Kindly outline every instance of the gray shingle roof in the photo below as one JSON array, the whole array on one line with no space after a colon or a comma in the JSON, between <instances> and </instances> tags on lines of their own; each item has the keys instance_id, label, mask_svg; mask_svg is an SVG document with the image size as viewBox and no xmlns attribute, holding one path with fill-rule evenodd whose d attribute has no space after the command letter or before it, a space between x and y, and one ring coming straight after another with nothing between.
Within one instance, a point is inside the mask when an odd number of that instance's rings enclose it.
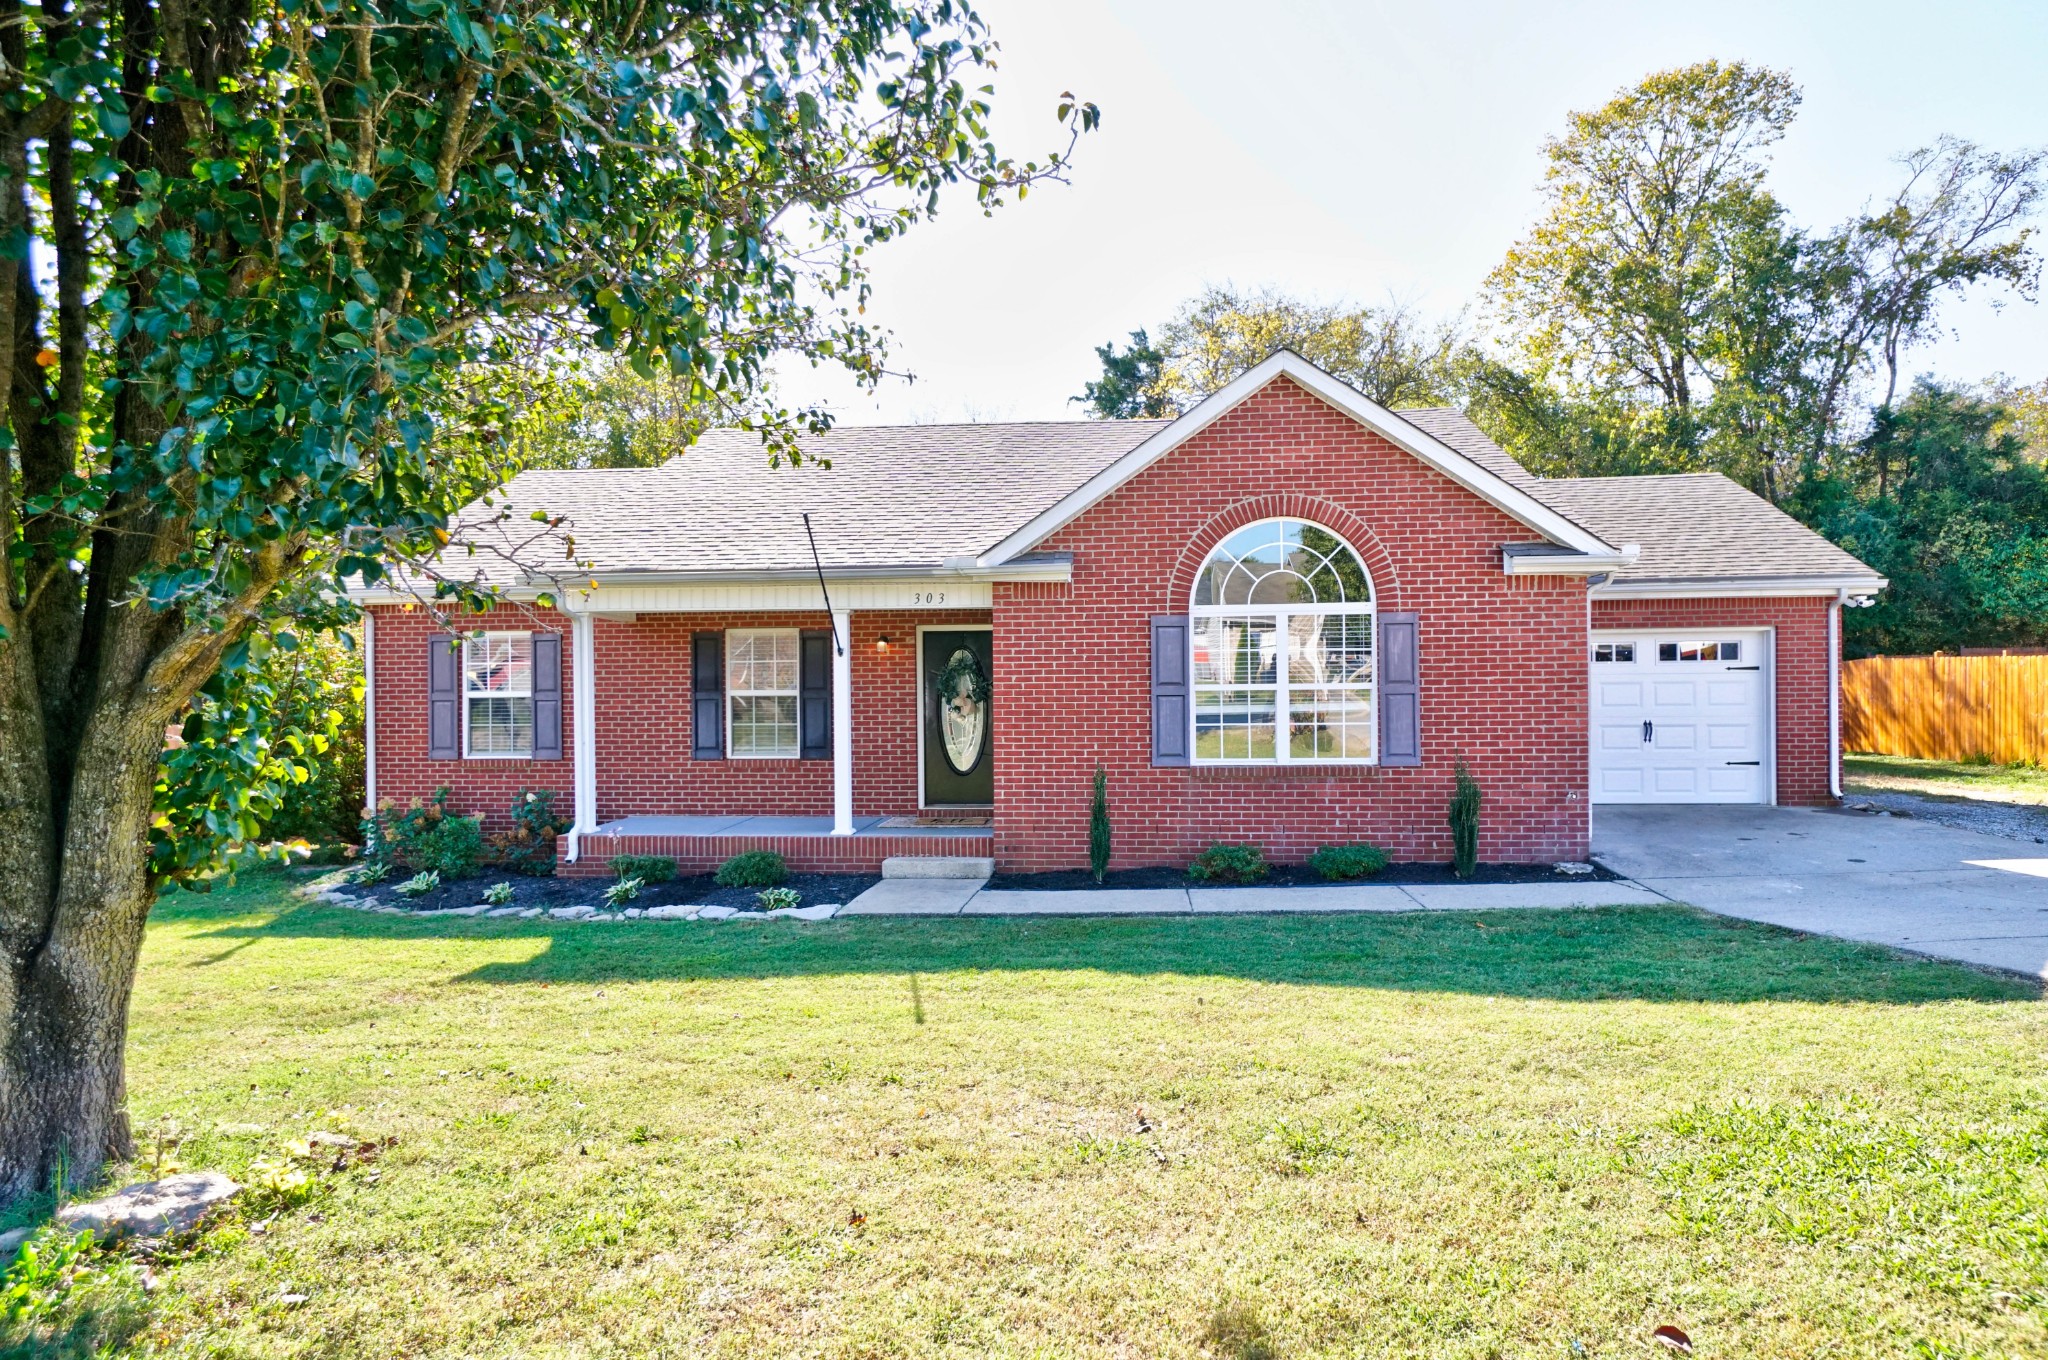
<instances>
[{"instance_id":1,"label":"gray shingle roof","mask_svg":"<svg viewBox=\"0 0 2048 1360\"><path fill-rule=\"evenodd\" d=\"M820 560L828 571L936 568L949 560L982 555L1171 421L1085 421L841 428L803 443L833 465L770 469L758 438L740 431L710 431L683 455L653 469L525 472L496 498L510 512L502 523L473 539L510 544L533 535L532 511L566 517L576 557L592 575L809 572L812 562L801 515L810 512ZM1876 578L1869 568L1737 484L1716 474L1569 479L1544 479L1526 470L1455 408L1400 410L1399 416L1610 544L1638 543L1642 556L1616 579L1715 582L1810 576ZM480 554L447 562L449 572L509 584L516 574L501 557ZM520 553L522 562L566 558L558 548Z\"/></svg>"},{"instance_id":2,"label":"gray shingle roof","mask_svg":"<svg viewBox=\"0 0 2048 1360\"><path fill-rule=\"evenodd\" d=\"M497 498L512 510L504 531L519 536L534 509L569 518L576 557L594 574L809 571L813 566L801 516L809 511L821 562L827 570L919 567L982 554L1165 425L1167 420L846 427L801 442L807 453L830 460L832 465L770 468L759 438L741 431L711 430L686 452L653 469L526 472L514 478Z\"/></svg>"},{"instance_id":3,"label":"gray shingle roof","mask_svg":"<svg viewBox=\"0 0 2048 1360\"><path fill-rule=\"evenodd\" d=\"M1613 574L1617 581L1645 580L1708 583L1793 577L1878 577L1873 569L1734 481L1716 473L1543 480L1540 498L1611 542L1636 542L1642 550L1636 563Z\"/></svg>"}]
</instances>

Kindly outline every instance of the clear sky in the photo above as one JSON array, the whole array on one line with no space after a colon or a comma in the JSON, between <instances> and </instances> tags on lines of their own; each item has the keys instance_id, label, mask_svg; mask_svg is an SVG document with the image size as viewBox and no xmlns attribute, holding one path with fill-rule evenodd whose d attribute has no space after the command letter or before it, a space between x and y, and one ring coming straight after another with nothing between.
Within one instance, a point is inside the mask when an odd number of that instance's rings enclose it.
<instances>
[{"instance_id":1,"label":"clear sky","mask_svg":"<svg viewBox=\"0 0 2048 1360\"><path fill-rule=\"evenodd\" d=\"M1372 0L987 0L980 6L1004 49L997 84L999 138L1016 154L1055 146L1054 102L1065 88L1101 105L1102 129L1082 141L1068 186L1047 186L985 219L964 194L878 258L871 318L894 332L892 366L915 374L868 399L839 377L794 366L780 374L785 399L828 401L845 423L1068 418L1080 412L1067 402L1097 370L1093 346L1162 320L1205 283L1273 284L1306 296L1374 303L1394 293L1429 314L1456 312L1537 214L1542 139L1560 130L1566 111L1594 107L1649 72L1714 56L1786 69L1805 90L1802 115L1778 150L1772 186L1802 226L1829 227L1900 180L1894 157L1949 132L2004 151L2048 143L2048 0L1729 1L1695 6L1580 0L1389 3ZM1971 299L1944 312L1949 334L1916 357L1915 368L1973 382L1998 371L2032 382L2048 376L2048 307L2014 300L2002 309Z\"/></svg>"}]
</instances>

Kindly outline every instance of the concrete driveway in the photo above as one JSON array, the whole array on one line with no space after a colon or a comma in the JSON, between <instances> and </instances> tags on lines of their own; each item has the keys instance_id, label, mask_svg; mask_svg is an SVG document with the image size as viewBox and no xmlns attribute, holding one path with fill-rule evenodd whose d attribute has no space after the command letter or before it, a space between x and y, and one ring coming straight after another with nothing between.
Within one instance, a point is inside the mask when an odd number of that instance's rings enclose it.
<instances>
[{"instance_id":1,"label":"concrete driveway","mask_svg":"<svg viewBox=\"0 0 2048 1360\"><path fill-rule=\"evenodd\" d=\"M1602 807L1593 810L1593 852L1606 866L1674 899L1725 915L1862 941L2048 978L2048 847L1899 817L1822 810L1754 807Z\"/></svg>"}]
</instances>

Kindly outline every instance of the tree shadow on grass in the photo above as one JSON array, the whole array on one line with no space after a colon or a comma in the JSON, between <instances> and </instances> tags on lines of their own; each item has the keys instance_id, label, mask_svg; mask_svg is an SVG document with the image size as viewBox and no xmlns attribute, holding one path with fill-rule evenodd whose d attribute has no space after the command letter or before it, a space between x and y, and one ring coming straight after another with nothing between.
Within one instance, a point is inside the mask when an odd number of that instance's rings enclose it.
<instances>
[{"instance_id":1,"label":"tree shadow on grass","mask_svg":"<svg viewBox=\"0 0 2048 1360\"><path fill-rule=\"evenodd\" d=\"M1138 976L1224 977L1279 984L1343 986L1577 1001L1889 1003L2039 1000L2042 988L2023 979L1864 945L1718 917L1686 907L1631 907L1588 910L1112 918L853 918L823 922L571 924L541 920L418 920L309 905L285 911L261 925L243 919L207 933L209 937L299 937L359 941L540 940L546 944L526 960L488 962L451 979L483 984L563 984L955 972L1087 971Z\"/></svg>"}]
</instances>

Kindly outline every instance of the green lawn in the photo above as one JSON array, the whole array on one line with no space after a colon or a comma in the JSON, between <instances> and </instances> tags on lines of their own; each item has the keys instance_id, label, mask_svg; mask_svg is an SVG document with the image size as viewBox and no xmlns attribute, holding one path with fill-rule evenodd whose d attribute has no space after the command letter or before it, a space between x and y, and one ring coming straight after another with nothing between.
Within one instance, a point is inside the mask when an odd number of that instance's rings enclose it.
<instances>
[{"instance_id":1,"label":"green lawn","mask_svg":"<svg viewBox=\"0 0 2048 1360\"><path fill-rule=\"evenodd\" d=\"M2048 768L2024 765L1977 764L1897 756L1844 754L1843 761L1844 785L1851 791L1899 791L1943 797L1962 797L2013 803L2048 803Z\"/></svg>"},{"instance_id":2,"label":"green lawn","mask_svg":"<svg viewBox=\"0 0 2048 1360\"><path fill-rule=\"evenodd\" d=\"M315 1128L396 1140L371 1167L329 1172L260 1236L232 1223L168 1266L133 1345L140 1353L314 1357L1647 1356L1658 1323L1683 1326L1704 1356L2016 1356L2048 1353L2048 1023L2034 988L1999 977L1671 909L1191 920L854 920L821 924L422 922L297 905L270 876L208 899L172 898L154 918L135 1002L130 1085L140 1131L175 1123L165 1165L248 1171Z\"/></svg>"}]
</instances>

